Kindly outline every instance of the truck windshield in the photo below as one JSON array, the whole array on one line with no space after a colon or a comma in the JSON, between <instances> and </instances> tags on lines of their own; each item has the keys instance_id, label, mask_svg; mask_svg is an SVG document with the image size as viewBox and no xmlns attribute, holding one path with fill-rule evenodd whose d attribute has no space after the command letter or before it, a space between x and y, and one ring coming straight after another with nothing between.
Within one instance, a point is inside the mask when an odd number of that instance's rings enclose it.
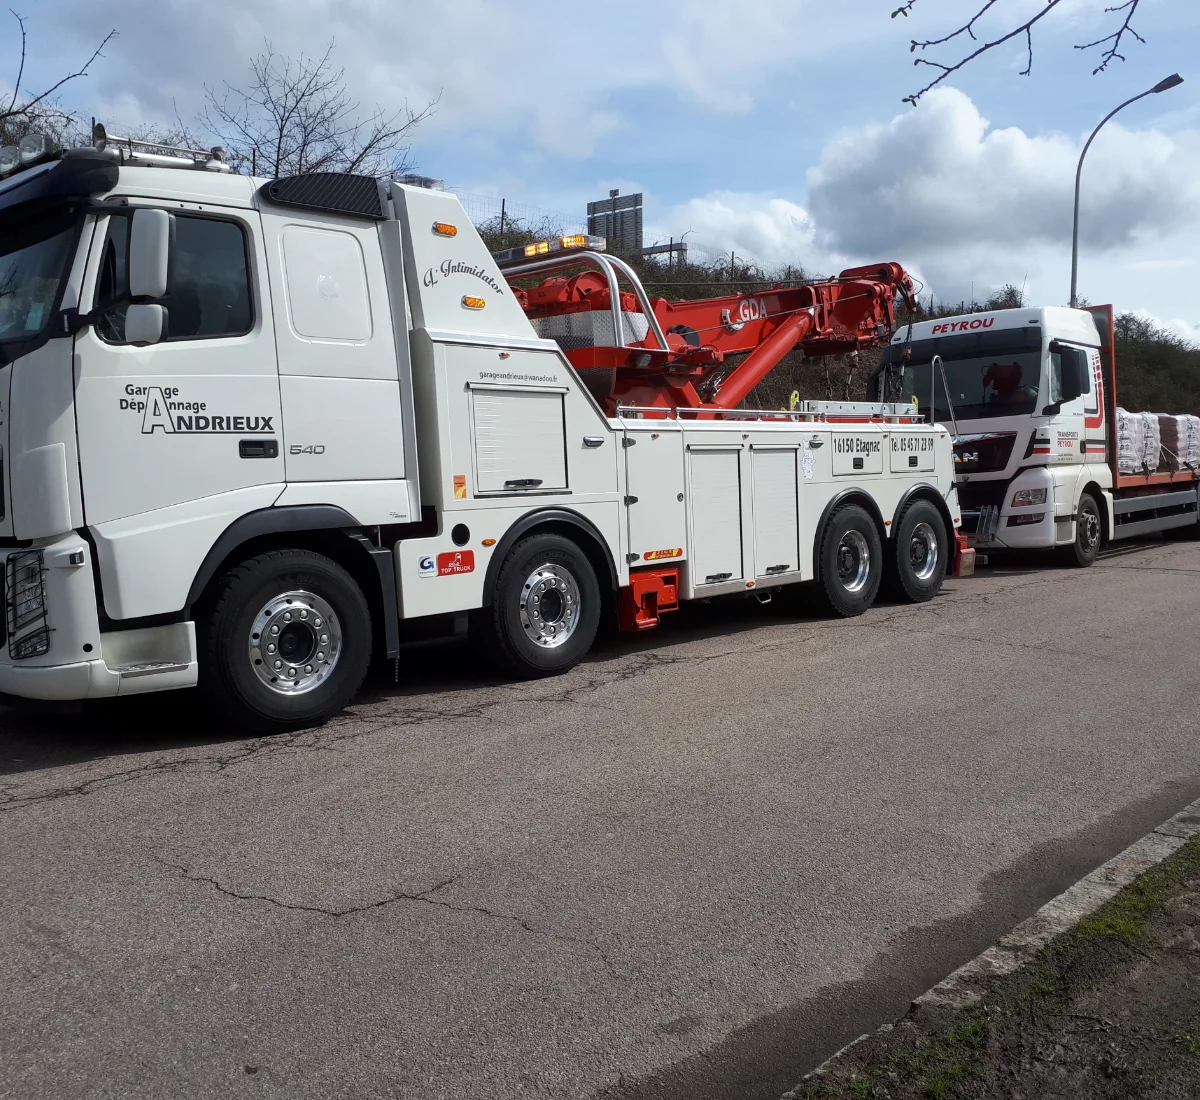
<instances>
[{"instance_id":1,"label":"truck windshield","mask_svg":"<svg viewBox=\"0 0 1200 1100\"><path fill-rule=\"evenodd\" d=\"M36 338L49 325L67 269L76 223L74 215L66 211L14 224L11 213L0 221L0 345ZM7 358L0 349L0 364Z\"/></svg>"},{"instance_id":2,"label":"truck windshield","mask_svg":"<svg viewBox=\"0 0 1200 1100\"><path fill-rule=\"evenodd\" d=\"M922 413L928 416L931 393L932 356L942 355L955 417L959 420L1031 415L1036 409L1041 375L1042 343L1040 326L1027 328L964 334L911 342L911 359L904 360L904 343L890 344L880 365L884 380L891 399L910 402L915 399ZM939 371L933 382L936 398L933 419L948 422L951 412ZM903 378L898 374L903 365Z\"/></svg>"}]
</instances>

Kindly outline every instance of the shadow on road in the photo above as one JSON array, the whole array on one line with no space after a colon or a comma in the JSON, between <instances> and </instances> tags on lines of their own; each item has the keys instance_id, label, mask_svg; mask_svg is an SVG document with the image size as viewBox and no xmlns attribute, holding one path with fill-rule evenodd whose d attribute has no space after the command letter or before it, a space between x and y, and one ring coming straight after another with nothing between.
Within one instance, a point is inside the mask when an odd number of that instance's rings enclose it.
<instances>
[{"instance_id":1,"label":"shadow on road","mask_svg":"<svg viewBox=\"0 0 1200 1100\"><path fill-rule=\"evenodd\" d=\"M97 759L259 740L236 728L222 724L208 713L198 691L169 692L67 705L0 706L0 775L62 767ZM775 623L813 621L816 617L801 593L798 598L776 599L764 605L752 599L730 598L691 605L664 617L658 629L635 635L611 633L599 639L584 663L612 660L718 636L734 637ZM368 678L357 701L362 707L383 701L489 689L505 682L483 667L464 637L404 644L397 679L389 662L381 662Z\"/></svg>"},{"instance_id":2,"label":"shadow on road","mask_svg":"<svg viewBox=\"0 0 1200 1100\"><path fill-rule=\"evenodd\" d=\"M184 749L256 740L238 729L220 724L207 713L197 691L163 693L87 703L69 711L48 712L0 706L0 775L60 767L99 758ZM753 598L725 597L710 602L695 602L664 616L658 628L637 635L610 632L599 639L584 664L612 660L722 636L730 639L771 625L820 621L825 617L816 605L811 584L778 594L766 605ZM387 661L371 674L357 702L363 706L390 700L486 690L503 683L481 665L464 638L409 643L403 647L397 679ZM1047 554L992 555L979 573L1017 577L1059 568ZM1142 553L1163 545L1163 539L1151 539L1105 551L1102 560Z\"/></svg>"}]
</instances>

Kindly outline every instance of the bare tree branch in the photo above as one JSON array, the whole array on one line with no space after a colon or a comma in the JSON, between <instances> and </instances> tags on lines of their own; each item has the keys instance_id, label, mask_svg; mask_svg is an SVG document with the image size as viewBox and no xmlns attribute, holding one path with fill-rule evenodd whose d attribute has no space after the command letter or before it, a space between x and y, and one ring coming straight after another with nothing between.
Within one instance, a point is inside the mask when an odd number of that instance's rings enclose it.
<instances>
[{"instance_id":1,"label":"bare tree branch","mask_svg":"<svg viewBox=\"0 0 1200 1100\"><path fill-rule=\"evenodd\" d=\"M24 18L12 8L10 12L18 22L21 38L21 47L20 58L17 75L13 87L13 93L5 117L13 112L19 94L24 72L27 52L27 33Z\"/></svg>"},{"instance_id":2,"label":"bare tree branch","mask_svg":"<svg viewBox=\"0 0 1200 1100\"><path fill-rule=\"evenodd\" d=\"M250 64L250 81L245 89L226 83L221 93L206 87L207 103L199 122L228 148L231 161L240 169L279 176L328 171L382 175L398 173L410 165L408 140L413 130L436 110L436 98L418 112L406 105L392 113L379 106L363 118L359 103L345 91L345 69L333 68L332 55L335 45L333 41L318 59L302 55L295 60L277 55L269 41Z\"/></svg>"},{"instance_id":3,"label":"bare tree branch","mask_svg":"<svg viewBox=\"0 0 1200 1100\"><path fill-rule=\"evenodd\" d=\"M1025 76L1031 74L1034 57L1033 28L1063 1L1045 0L1044 6L1022 23L1001 34L981 42L976 32L978 24L996 5L1000 0L977 0L978 8L967 21L944 35L923 40L912 39L909 53L921 52L943 46L964 36L979 46L955 61L945 62L923 56L914 59L914 65L937 69L937 75L923 87L902 100L915 106L925 94L981 56L1015 39L1024 39L1026 62L1019 75ZM1082 50L1100 46L1107 46L1093 75L1105 71L1112 60L1126 60L1120 50L1125 36L1129 35L1144 44L1145 40L1130 24L1142 0L1126 0L1104 10L1105 15L1125 13L1122 25L1112 33L1074 48ZM907 17L915 10L918 0L907 0L892 12L891 17Z\"/></svg>"},{"instance_id":4,"label":"bare tree branch","mask_svg":"<svg viewBox=\"0 0 1200 1100\"><path fill-rule=\"evenodd\" d=\"M12 8L10 13L17 23L20 37L20 50L16 73L7 104L0 102L0 145L14 144L32 130L39 130L64 143L77 137L81 124L77 116L61 106L56 98L57 93L71 82L87 75L94 62L102 56L103 49L117 34L110 30L84 64L39 92L31 92L24 86L26 69L29 58L29 45L25 17Z\"/></svg>"},{"instance_id":5,"label":"bare tree branch","mask_svg":"<svg viewBox=\"0 0 1200 1100\"><path fill-rule=\"evenodd\" d=\"M1131 35L1141 44L1145 44L1145 40L1131 25L1131 21L1138 8L1140 0L1127 0L1122 4L1105 9L1106 14L1127 11L1123 25L1114 33L1083 45L1076 45L1076 49L1085 50L1111 42L1111 47L1103 52L1101 62L1093 71L1092 76L1105 71L1112 60L1117 59L1125 61L1124 55L1119 52L1123 36L1127 33Z\"/></svg>"},{"instance_id":6,"label":"bare tree branch","mask_svg":"<svg viewBox=\"0 0 1200 1100\"><path fill-rule=\"evenodd\" d=\"M21 100L21 82L23 78L26 56L26 31L24 17L10 8L11 13L18 21L22 42L20 63L12 99L7 110L0 113L0 125L17 116L28 116L41 104L49 100L69 82L86 76L91 65L100 57L105 46L118 35L115 29L108 32L89 58L80 68L67 74L40 93Z\"/></svg>"}]
</instances>

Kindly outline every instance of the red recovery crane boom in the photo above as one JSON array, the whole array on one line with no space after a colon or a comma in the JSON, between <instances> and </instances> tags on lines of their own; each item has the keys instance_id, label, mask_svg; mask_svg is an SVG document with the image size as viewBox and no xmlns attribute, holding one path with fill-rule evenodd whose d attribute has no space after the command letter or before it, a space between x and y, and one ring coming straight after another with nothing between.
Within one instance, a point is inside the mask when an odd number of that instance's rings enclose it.
<instances>
[{"instance_id":1,"label":"red recovery crane boom","mask_svg":"<svg viewBox=\"0 0 1200 1100\"><path fill-rule=\"evenodd\" d=\"M564 237L559 248L540 259L529 247L496 257L510 283L584 265L590 268L572 276L554 275L533 287L514 285L514 292L540 335L556 339L609 416L622 407L671 410L689 409L713 415L736 407L788 352L798 347L810 356L853 352L888 341L895 326L895 299L901 295L910 308L917 306L912 279L899 264L887 263L848 269L834 279L698 300L649 299L636 273L618 258L589 249L573 252L585 238ZM618 274L623 275L631 290L619 289ZM730 369L726 357L746 356Z\"/></svg>"}]
</instances>

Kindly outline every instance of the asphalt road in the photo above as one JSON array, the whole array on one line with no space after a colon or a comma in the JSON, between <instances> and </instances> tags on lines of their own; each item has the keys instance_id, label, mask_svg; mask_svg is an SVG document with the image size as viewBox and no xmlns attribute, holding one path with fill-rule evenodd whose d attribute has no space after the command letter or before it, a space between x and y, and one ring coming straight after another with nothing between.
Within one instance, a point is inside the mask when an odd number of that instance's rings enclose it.
<instances>
[{"instance_id":1,"label":"asphalt road","mask_svg":"<svg viewBox=\"0 0 1200 1100\"><path fill-rule=\"evenodd\" d=\"M537 683L497 683L479 676L465 649L446 644L407 654L397 687L380 685L345 716L314 733L247 741L211 725L187 696L142 699L76 719L0 715L0 1096L24 1099L89 1097L484 1098L775 1098L847 1039L902 1012L909 1000L1078 877L1199 795L1200 545L1155 543L1106 556L1092 571L1009 568L950 583L925 607L880 606L858 621L823 621L742 603L684 612L657 634L611 643L569 676Z\"/></svg>"}]
</instances>

